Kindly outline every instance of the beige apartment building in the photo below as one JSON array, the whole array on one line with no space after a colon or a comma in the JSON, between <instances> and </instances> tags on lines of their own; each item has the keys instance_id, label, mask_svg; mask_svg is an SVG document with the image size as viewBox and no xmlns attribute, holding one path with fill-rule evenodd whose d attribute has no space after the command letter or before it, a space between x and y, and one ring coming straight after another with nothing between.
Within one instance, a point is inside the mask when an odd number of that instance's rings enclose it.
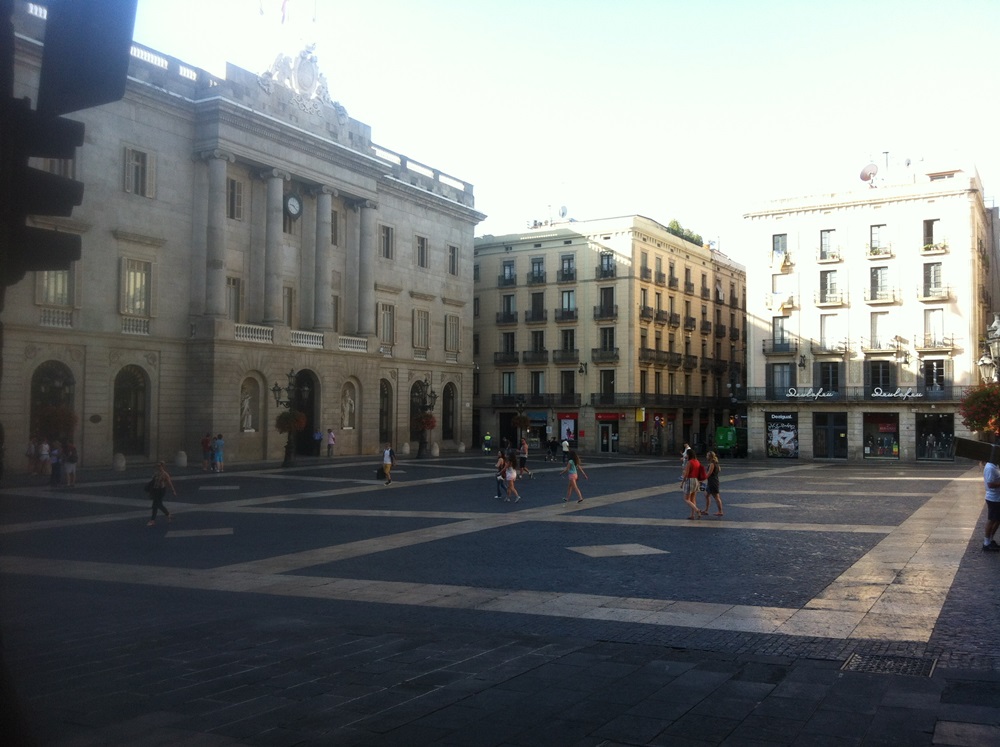
<instances>
[{"instance_id":1,"label":"beige apartment building","mask_svg":"<svg viewBox=\"0 0 1000 747\"><path fill-rule=\"evenodd\" d=\"M884 179L873 180L871 167L856 191L779 200L747 215L748 245L759 269L748 277L748 408L751 454L779 458L907 461L952 459L954 438L969 437L957 409L965 388L979 383L977 364L997 293L998 244L996 208L985 206L982 184L975 170L943 169L934 171L914 166L898 167Z\"/></svg>"},{"instance_id":2,"label":"beige apartment building","mask_svg":"<svg viewBox=\"0 0 1000 747\"><path fill-rule=\"evenodd\" d=\"M3 377L0 404L9 454L20 454L31 434L77 441L83 466L174 458L183 453L200 462L199 438L207 432L224 434L227 462L278 459L286 442L274 422L287 405L306 414L306 428L293 442L299 454L315 452L314 431L335 430L338 454L372 454L387 440L404 454L421 440L413 415L430 409L438 423L429 438L435 449L459 449L470 441L472 425L472 284L474 227L484 216L475 210L472 185L374 143L370 126L349 117L344 106L333 100L312 49L278 57L272 69L260 75L230 65L223 79L147 48L134 45L124 99L72 115L86 124L86 142L73 161L38 164L71 175L85 184L84 203L67 219L38 220L38 224L82 235L82 258L67 271L32 272L6 293ZM15 95L35 98L44 36L44 7L18 3ZM76 426L46 426L55 410Z\"/></svg>"},{"instance_id":3,"label":"beige apartment building","mask_svg":"<svg viewBox=\"0 0 1000 747\"><path fill-rule=\"evenodd\" d=\"M673 234L665 226L641 215L594 220L554 222L516 234L478 237L475 243L474 334L476 439L490 432L495 445L501 438L516 439L520 434L513 418L519 413L531 423L525 430L535 443L566 437L584 452L675 452L686 442L703 446L713 439L716 427L734 423L742 406L745 318L745 270L723 254Z\"/></svg>"}]
</instances>

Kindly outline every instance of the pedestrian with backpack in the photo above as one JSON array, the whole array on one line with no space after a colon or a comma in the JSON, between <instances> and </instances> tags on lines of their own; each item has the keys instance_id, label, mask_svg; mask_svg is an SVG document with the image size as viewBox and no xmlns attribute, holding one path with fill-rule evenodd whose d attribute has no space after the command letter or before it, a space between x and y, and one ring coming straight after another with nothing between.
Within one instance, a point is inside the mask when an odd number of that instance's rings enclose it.
<instances>
[{"instance_id":1,"label":"pedestrian with backpack","mask_svg":"<svg viewBox=\"0 0 1000 747\"><path fill-rule=\"evenodd\" d=\"M692 509L688 519L700 519L701 514L696 501L697 494L700 482L707 479L707 473L697 458L693 449L688 447L684 455L686 460L682 476L681 485L684 496L684 502Z\"/></svg>"}]
</instances>

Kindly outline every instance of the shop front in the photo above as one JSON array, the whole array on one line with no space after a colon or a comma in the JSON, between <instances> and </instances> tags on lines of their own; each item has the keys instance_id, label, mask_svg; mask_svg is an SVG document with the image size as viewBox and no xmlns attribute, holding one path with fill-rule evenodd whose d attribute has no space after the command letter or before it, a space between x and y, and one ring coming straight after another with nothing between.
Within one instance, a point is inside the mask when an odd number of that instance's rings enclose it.
<instances>
[{"instance_id":1,"label":"shop front","mask_svg":"<svg viewBox=\"0 0 1000 747\"><path fill-rule=\"evenodd\" d=\"M796 459L799 455L798 412L765 412L766 436L766 453L769 458L789 458Z\"/></svg>"},{"instance_id":2,"label":"shop front","mask_svg":"<svg viewBox=\"0 0 1000 747\"><path fill-rule=\"evenodd\" d=\"M863 453L864 459L899 459L900 454L899 439L899 413L877 413L865 412L863 416L862 423Z\"/></svg>"},{"instance_id":3,"label":"shop front","mask_svg":"<svg viewBox=\"0 0 1000 747\"><path fill-rule=\"evenodd\" d=\"M916 413L916 451L918 460L954 461L954 413Z\"/></svg>"},{"instance_id":4,"label":"shop front","mask_svg":"<svg viewBox=\"0 0 1000 747\"><path fill-rule=\"evenodd\" d=\"M624 414L614 413L597 413L595 416L599 433L599 453L618 453L618 448L620 431L619 426L620 421L624 420Z\"/></svg>"},{"instance_id":5,"label":"shop front","mask_svg":"<svg viewBox=\"0 0 1000 747\"><path fill-rule=\"evenodd\" d=\"M848 459L848 412L819 412L813 414L813 453L815 459Z\"/></svg>"}]
</instances>

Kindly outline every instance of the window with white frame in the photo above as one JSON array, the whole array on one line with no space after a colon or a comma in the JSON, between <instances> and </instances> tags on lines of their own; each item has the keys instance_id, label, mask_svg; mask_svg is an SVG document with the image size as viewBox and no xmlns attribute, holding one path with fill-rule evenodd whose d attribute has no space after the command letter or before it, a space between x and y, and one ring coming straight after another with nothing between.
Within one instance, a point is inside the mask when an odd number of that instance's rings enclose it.
<instances>
[{"instance_id":1,"label":"window with white frame","mask_svg":"<svg viewBox=\"0 0 1000 747\"><path fill-rule=\"evenodd\" d=\"M429 311L422 309L414 309L413 314L413 348L426 351L429 347Z\"/></svg>"},{"instance_id":2,"label":"window with white frame","mask_svg":"<svg viewBox=\"0 0 1000 747\"><path fill-rule=\"evenodd\" d=\"M459 315L449 314L445 316L445 351L455 353L459 352L460 348L460 319Z\"/></svg>"},{"instance_id":3,"label":"window with white frame","mask_svg":"<svg viewBox=\"0 0 1000 747\"><path fill-rule=\"evenodd\" d=\"M571 311L575 310L575 290L565 290L561 292L561 309L564 311Z\"/></svg>"},{"instance_id":4,"label":"window with white frame","mask_svg":"<svg viewBox=\"0 0 1000 747\"><path fill-rule=\"evenodd\" d=\"M394 230L391 226L382 225L380 228L380 252L383 259L394 259Z\"/></svg>"},{"instance_id":5,"label":"window with white frame","mask_svg":"<svg viewBox=\"0 0 1000 747\"><path fill-rule=\"evenodd\" d=\"M240 221L244 220L244 185L242 181L230 177L227 181L227 218L234 220Z\"/></svg>"},{"instance_id":6,"label":"window with white frame","mask_svg":"<svg viewBox=\"0 0 1000 747\"><path fill-rule=\"evenodd\" d=\"M871 312L870 327L871 336L869 346L873 349L886 349L890 333L890 328L888 323L889 317L889 312Z\"/></svg>"},{"instance_id":7,"label":"window with white frame","mask_svg":"<svg viewBox=\"0 0 1000 747\"><path fill-rule=\"evenodd\" d=\"M516 373L511 371L504 371L501 375L501 382L502 394L507 395L513 395L517 393L516 384Z\"/></svg>"},{"instance_id":8,"label":"window with white frame","mask_svg":"<svg viewBox=\"0 0 1000 747\"><path fill-rule=\"evenodd\" d=\"M449 252L448 271L450 275L457 276L459 272L458 267L458 263L459 255L457 246L449 245Z\"/></svg>"},{"instance_id":9,"label":"window with white frame","mask_svg":"<svg viewBox=\"0 0 1000 747\"><path fill-rule=\"evenodd\" d=\"M123 187L125 192L149 198L155 197L155 156L147 152L130 147L124 147L124 178Z\"/></svg>"},{"instance_id":10,"label":"window with white frame","mask_svg":"<svg viewBox=\"0 0 1000 747\"><path fill-rule=\"evenodd\" d=\"M820 230L820 259L834 259L838 258L838 254L835 249L833 242L834 230Z\"/></svg>"},{"instance_id":11,"label":"window with white frame","mask_svg":"<svg viewBox=\"0 0 1000 747\"><path fill-rule=\"evenodd\" d=\"M130 258L123 258L121 265L121 285L120 312L128 316L147 317L152 316L152 282L153 264L148 261Z\"/></svg>"},{"instance_id":12,"label":"window with white frame","mask_svg":"<svg viewBox=\"0 0 1000 747\"><path fill-rule=\"evenodd\" d=\"M395 340L394 319L395 308L392 304L386 303L380 303L378 319L379 323L378 333L380 342L384 344L394 344Z\"/></svg>"}]
</instances>

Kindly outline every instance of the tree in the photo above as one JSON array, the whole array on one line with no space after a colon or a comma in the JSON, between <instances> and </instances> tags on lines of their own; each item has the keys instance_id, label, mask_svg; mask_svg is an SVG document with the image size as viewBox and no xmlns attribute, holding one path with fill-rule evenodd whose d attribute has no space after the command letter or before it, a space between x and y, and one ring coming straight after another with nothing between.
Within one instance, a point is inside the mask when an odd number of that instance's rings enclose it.
<instances>
[{"instance_id":1,"label":"tree","mask_svg":"<svg viewBox=\"0 0 1000 747\"><path fill-rule=\"evenodd\" d=\"M987 433L994 437L1000 435L1000 383L994 382L967 389L960 403L959 409L963 424L971 430L976 432Z\"/></svg>"}]
</instances>

